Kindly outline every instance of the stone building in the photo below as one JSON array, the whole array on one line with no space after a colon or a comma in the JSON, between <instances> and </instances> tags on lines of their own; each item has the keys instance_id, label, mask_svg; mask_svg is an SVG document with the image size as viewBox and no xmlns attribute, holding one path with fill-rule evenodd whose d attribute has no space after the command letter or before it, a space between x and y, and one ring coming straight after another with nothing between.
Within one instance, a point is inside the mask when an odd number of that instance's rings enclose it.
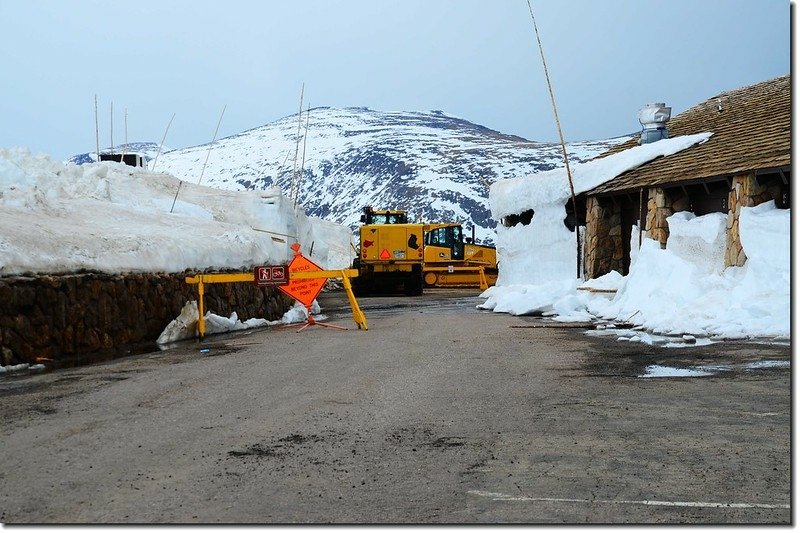
<instances>
[{"instance_id":1,"label":"stone building","mask_svg":"<svg viewBox=\"0 0 800 533\"><path fill-rule=\"evenodd\" d=\"M668 122L669 137L709 132L714 133L708 141L672 155L655 159L583 194L586 207L586 240L584 259L586 279L595 278L614 270L626 275L630 266L631 238L636 246L636 235L631 236L631 229L641 218L646 222L641 232L665 246L670 234L666 218L679 211L690 211L699 216L714 212L727 213L725 266L742 266L746 260L739 237L739 213L742 206L753 206L773 199L779 208L790 208L791 180L791 79L789 75L719 94L681 113ZM603 156L633 147L640 142L638 138L617 146Z\"/></svg>"}]
</instances>

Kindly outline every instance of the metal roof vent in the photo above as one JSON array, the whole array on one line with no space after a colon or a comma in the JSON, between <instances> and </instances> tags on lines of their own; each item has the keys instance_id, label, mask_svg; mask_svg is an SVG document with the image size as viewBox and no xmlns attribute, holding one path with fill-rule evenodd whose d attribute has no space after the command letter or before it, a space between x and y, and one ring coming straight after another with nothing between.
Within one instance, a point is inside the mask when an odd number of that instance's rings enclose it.
<instances>
[{"instance_id":1,"label":"metal roof vent","mask_svg":"<svg viewBox=\"0 0 800 533\"><path fill-rule=\"evenodd\" d=\"M671 107L666 107L665 103L652 103L647 105L638 112L638 119L643 128L640 137L640 144L645 144L655 142L669 137L666 125L670 118L671 114Z\"/></svg>"}]
</instances>

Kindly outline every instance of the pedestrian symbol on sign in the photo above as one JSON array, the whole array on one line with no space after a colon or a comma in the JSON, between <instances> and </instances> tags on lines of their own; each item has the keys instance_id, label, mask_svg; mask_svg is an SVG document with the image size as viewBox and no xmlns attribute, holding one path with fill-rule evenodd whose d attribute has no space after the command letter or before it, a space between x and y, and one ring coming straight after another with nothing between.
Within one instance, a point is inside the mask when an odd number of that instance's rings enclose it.
<instances>
[{"instance_id":1,"label":"pedestrian symbol on sign","mask_svg":"<svg viewBox=\"0 0 800 533\"><path fill-rule=\"evenodd\" d=\"M268 265L266 266L256 266L254 272L254 281L257 286L267 286L284 285L288 283L286 272L286 266L274 266Z\"/></svg>"}]
</instances>

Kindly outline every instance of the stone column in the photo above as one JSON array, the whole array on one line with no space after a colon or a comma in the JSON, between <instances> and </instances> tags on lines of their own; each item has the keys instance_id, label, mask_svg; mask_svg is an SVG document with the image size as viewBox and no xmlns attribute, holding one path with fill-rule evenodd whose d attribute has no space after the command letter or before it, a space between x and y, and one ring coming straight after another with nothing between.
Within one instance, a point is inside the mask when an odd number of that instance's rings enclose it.
<instances>
[{"instance_id":1,"label":"stone column","mask_svg":"<svg viewBox=\"0 0 800 533\"><path fill-rule=\"evenodd\" d=\"M742 246L739 231L739 220L741 207L751 207L773 198L763 186L759 185L754 174L733 176L731 189L729 195L726 240L725 267L732 266L743 266L747 258Z\"/></svg>"},{"instance_id":2,"label":"stone column","mask_svg":"<svg viewBox=\"0 0 800 533\"><path fill-rule=\"evenodd\" d=\"M602 210L597 197L589 196L586 200L586 230L584 250L584 271L587 278L592 279L598 277L600 254L598 248Z\"/></svg>"},{"instance_id":3,"label":"stone column","mask_svg":"<svg viewBox=\"0 0 800 533\"><path fill-rule=\"evenodd\" d=\"M586 232L584 256L584 269L587 279L598 278L614 269L622 272L621 209L609 198L588 197L586 207L587 211L586 220Z\"/></svg>"},{"instance_id":4,"label":"stone column","mask_svg":"<svg viewBox=\"0 0 800 533\"><path fill-rule=\"evenodd\" d=\"M647 222L646 226L647 234L651 239L659 241L662 249L665 249L669 234L668 224L666 219L673 214L672 203L666 191L661 188L651 188L648 193L647 216L646 218Z\"/></svg>"}]
</instances>

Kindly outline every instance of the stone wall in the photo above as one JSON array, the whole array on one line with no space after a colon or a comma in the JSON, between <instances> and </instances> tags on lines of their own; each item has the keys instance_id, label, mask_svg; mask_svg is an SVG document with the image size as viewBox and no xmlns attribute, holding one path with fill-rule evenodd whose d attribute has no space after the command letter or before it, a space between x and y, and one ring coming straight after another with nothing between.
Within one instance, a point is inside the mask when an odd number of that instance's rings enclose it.
<instances>
[{"instance_id":1,"label":"stone wall","mask_svg":"<svg viewBox=\"0 0 800 533\"><path fill-rule=\"evenodd\" d=\"M586 249L584 253L587 279L597 278L613 270L623 271L621 259L625 249L620 237L621 216L618 208L610 197L587 197L587 222ZM782 185L779 177L761 176L761 184L752 173L733 177L731 190L728 194L728 213L726 237L725 267L744 265L746 258L739 235L739 216L741 207L751 207L772 200L778 201L783 193ZM666 248L669 232L667 218L677 212L692 210L692 201L683 188L674 187L670 189L656 188L649 189L645 230L649 238L659 241L662 248Z\"/></svg>"},{"instance_id":2,"label":"stone wall","mask_svg":"<svg viewBox=\"0 0 800 533\"><path fill-rule=\"evenodd\" d=\"M611 197L587 197L587 215L586 248L584 254L586 279L594 279L614 270L624 274L626 245L623 241L621 202L615 202ZM667 218L676 212L690 210L690 198L679 189L665 190L661 188L648 189L647 213L645 230L651 239L658 240L665 249L669 233Z\"/></svg>"},{"instance_id":3,"label":"stone wall","mask_svg":"<svg viewBox=\"0 0 800 533\"><path fill-rule=\"evenodd\" d=\"M623 245L621 235L621 208L609 198L588 197L586 207L587 216L586 221L586 241L584 253L584 268L586 279L592 279L603 275L613 270L622 271Z\"/></svg>"},{"instance_id":4,"label":"stone wall","mask_svg":"<svg viewBox=\"0 0 800 533\"><path fill-rule=\"evenodd\" d=\"M781 192L780 186L777 182L760 185L753 174L734 176L729 194L726 241L725 266L743 266L747 258L742 246L739 233L739 215L742 207L752 207L771 200L780 198Z\"/></svg>"},{"instance_id":5,"label":"stone wall","mask_svg":"<svg viewBox=\"0 0 800 533\"><path fill-rule=\"evenodd\" d=\"M179 313L187 301L197 300L197 286L185 283L186 274L141 274L113 275L89 273L85 274L0 278L0 364L33 363L44 360L62 364L105 354L107 359L131 347L146 343L152 345L163 330ZM206 284L205 310L228 317L234 310L242 321L255 317L277 320L292 306L293 300L277 289L256 287L249 283Z\"/></svg>"},{"instance_id":6,"label":"stone wall","mask_svg":"<svg viewBox=\"0 0 800 533\"><path fill-rule=\"evenodd\" d=\"M669 236L669 227L666 219L670 216L677 212L690 210L690 199L686 194L676 189L668 191L661 188L653 188L648 191L647 218L645 229L649 238L660 242L662 250L666 248L666 244Z\"/></svg>"}]
</instances>

